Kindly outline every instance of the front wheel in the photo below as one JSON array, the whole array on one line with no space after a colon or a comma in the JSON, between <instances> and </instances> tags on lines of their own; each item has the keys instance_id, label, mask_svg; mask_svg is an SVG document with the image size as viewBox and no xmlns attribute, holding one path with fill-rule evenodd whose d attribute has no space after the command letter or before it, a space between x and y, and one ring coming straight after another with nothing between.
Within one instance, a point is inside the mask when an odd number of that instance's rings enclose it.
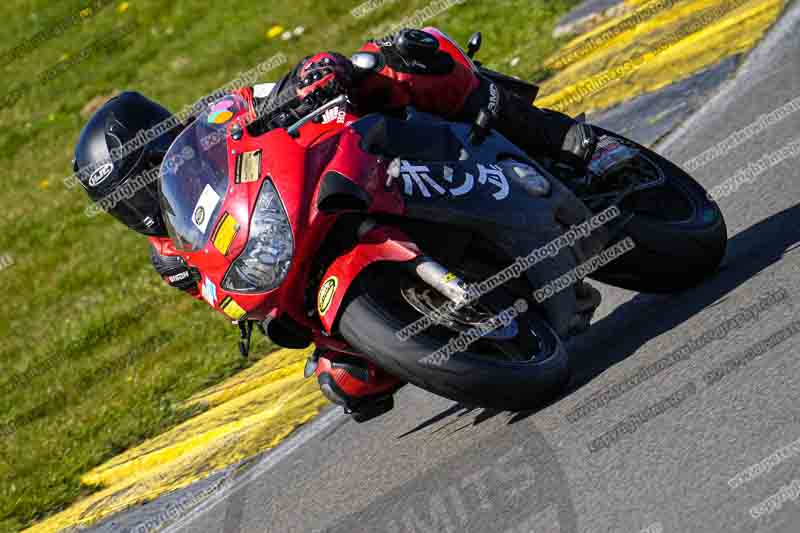
<instances>
[{"instance_id":1,"label":"front wheel","mask_svg":"<svg viewBox=\"0 0 800 533\"><path fill-rule=\"evenodd\" d=\"M718 205L709 198L704 188L679 167L651 150L613 133L594 127L599 137L613 140L639 150L637 164L643 179L654 179L657 185L634 192L625 197L619 205L623 218L629 217L622 233L609 243L609 247L630 236L636 247L596 272L592 277L604 283L635 291L655 293L677 292L696 286L717 271L724 257L727 244L727 231L724 219Z\"/></svg>"},{"instance_id":2,"label":"front wheel","mask_svg":"<svg viewBox=\"0 0 800 533\"><path fill-rule=\"evenodd\" d=\"M437 309L445 303L441 296L404 270L401 264L377 264L367 270L354 282L343 309L339 324L342 336L355 348L365 354L380 367L399 378L431 392L468 405L506 410L531 409L550 399L564 388L569 377L568 355L560 340L544 319L531 310L517 315L504 327L499 328L472 343L462 351L434 361L430 356L460 335L466 336L468 331L519 302L505 288L499 288L475 304L453 312L446 325L435 325L402 341L397 333L432 309Z\"/></svg>"}]
</instances>

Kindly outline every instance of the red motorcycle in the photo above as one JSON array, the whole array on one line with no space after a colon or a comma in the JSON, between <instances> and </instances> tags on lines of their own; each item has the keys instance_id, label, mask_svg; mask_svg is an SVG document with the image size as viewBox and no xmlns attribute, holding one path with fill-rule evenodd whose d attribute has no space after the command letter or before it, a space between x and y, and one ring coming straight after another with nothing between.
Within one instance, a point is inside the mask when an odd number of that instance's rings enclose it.
<instances>
[{"instance_id":1,"label":"red motorcycle","mask_svg":"<svg viewBox=\"0 0 800 533\"><path fill-rule=\"evenodd\" d=\"M583 314L576 287L554 290L543 299L533 295L597 254L628 241L636 247L592 272L593 279L644 292L675 292L697 284L717 269L725 252L727 233L721 212L702 187L678 167L650 150L615 134L596 128L601 141L588 175L578 176L555 160L534 159L492 129L484 112L474 124L454 123L410 109L402 116L354 114L345 95L334 99L291 126L254 136L247 130L248 105L237 96L229 96L211 106L180 134L166 155L161 178L162 205L174 247L161 252L181 256L201 274L201 294L209 305L239 323L246 342L255 323L279 345L298 348L310 345L369 360L391 376L465 404L515 410L533 407L561 390L569 378L568 356L562 343ZM611 207L618 214L587 238L566 245L482 290L475 290L515 262L554 245L566 231ZM533 99L538 88L482 67L471 59L477 45L467 55L443 33L434 32L441 50L493 80Z\"/></svg>"}]
</instances>

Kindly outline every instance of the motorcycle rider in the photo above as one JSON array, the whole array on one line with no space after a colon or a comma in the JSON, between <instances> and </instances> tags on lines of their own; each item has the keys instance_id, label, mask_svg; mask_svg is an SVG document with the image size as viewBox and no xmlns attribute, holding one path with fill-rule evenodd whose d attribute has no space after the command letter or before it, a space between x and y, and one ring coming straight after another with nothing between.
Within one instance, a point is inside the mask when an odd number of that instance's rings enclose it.
<instances>
[{"instance_id":1,"label":"motorcycle rider","mask_svg":"<svg viewBox=\"0 0 800 533\"><path fill-rule=\"evenodd\" d=\"M381 39L369 41L350 59L332 51L307 57L277 83L243 88L236 92L250 105L251 121L247 130L254 136L275 128L286 127L336 96L346 93L360 112L399 110L409 105L453 120L474 121L482 110L491 113L493 127L527 152L536 155L547 155L582 170L590 163L597 142L591 128L561 113L536 108L527 100L466 68L445 51L430 52L436 37L450 39L434 27L423 30L405 30ZM141 131L150 129L172 116L165 108L137 93L127 92L111 99L92 116L82 130L75 152L74 169L94 168L90 176L78 176L92 200L98 202L143 174L158 168L167 150L180 131L176 127L119 161L109 161L113 149L124 145ZM391 396L402 384L367 361L342 354L316 352L307 368L307 374L316 373L323 393L331 400L356 413L374 411L378 414L390 408ZM152 244L151 260L155 269L168 284L198 297L199 273L187 266L181 257L174 253L167 233L158 198L157 178L105 210L129 227L147 236Z\"/></svg>"}]
</instances>

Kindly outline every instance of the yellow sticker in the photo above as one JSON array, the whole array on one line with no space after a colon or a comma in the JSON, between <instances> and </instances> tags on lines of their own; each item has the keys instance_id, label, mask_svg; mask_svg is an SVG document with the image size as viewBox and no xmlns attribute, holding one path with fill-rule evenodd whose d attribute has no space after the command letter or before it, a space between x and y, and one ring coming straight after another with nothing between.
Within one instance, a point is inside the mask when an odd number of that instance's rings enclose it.
<instances>
[{"instance_id":1,"label":"yellow sticker","mask_svg":"<svg viewBox=\"0 0 800 533\"><path fill-rule=\"evenodd\" d=\"M318 311L320 315L324 315L329 308L334 298L338 284L338 277L333 276L325 280L320 289L318 296Z\"/></svg>"},{"instance_id":2,"label":"yellow sticker","mask_svg":"<svg viewBox=\"0 0 800 533\"><path fill-rule=\"evenodd\" d=\"M241 320L245 316L247 312L234 300L228 296L221 302L220 307L223 312L228 316L234 320Z\"/></svg>"},{"instance_id":3,"label":"yellow sticker","mask_svg":"<svg viewBox=\"0 0 800 533\"><path fill-rule=\"evenodd\" d=\"M235 183L249 183L258 181L261 176L261 168L262 154L261 150L242 153L238 155L235 164Z\"/></svg>"},{"instance_id":4,"label":"yellow sticker","mask_svg":"<svg viewBox=\"0 0 800 533\"><path fill-rule=\"evenodd\" d=\"M444 282L447 283L448 283L458 278L457 277L454 273L450 272L447 272L444 277Z\"/></svg>"},{"instance_id":5,"label":"yellow sticker","mask_svg":"<svg viewBox=\"0 0 800 533\"><path fill-rule=\"evenodd\" d=\"M239 224L236 221L230 214L226 212L220 221L212 237L212 243L217 250L224 255L226 256L240 228Z\"/></svg>"}]
</instances>

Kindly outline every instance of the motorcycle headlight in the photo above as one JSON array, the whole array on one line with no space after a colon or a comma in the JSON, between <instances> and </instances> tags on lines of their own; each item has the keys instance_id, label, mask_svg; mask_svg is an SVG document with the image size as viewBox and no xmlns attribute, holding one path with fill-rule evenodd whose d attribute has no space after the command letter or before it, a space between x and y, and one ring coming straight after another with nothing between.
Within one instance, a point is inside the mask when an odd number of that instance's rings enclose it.
<instances>
[{"instance_id":1,"label":"motorcycle headlight","mask_svg":"<svg viewBox=\"0 0 800 533\"><path fill-rule=\"evenodd\" d=\"M222 288L230 292L251 293L266 292L279 286L285 279L290 268L293 255L293 238L290 224L281 200L271 180L266 179L263 184L251 219L248 242L244 250L232 264L221 284Z\"/></svg>"}]
</instances>

